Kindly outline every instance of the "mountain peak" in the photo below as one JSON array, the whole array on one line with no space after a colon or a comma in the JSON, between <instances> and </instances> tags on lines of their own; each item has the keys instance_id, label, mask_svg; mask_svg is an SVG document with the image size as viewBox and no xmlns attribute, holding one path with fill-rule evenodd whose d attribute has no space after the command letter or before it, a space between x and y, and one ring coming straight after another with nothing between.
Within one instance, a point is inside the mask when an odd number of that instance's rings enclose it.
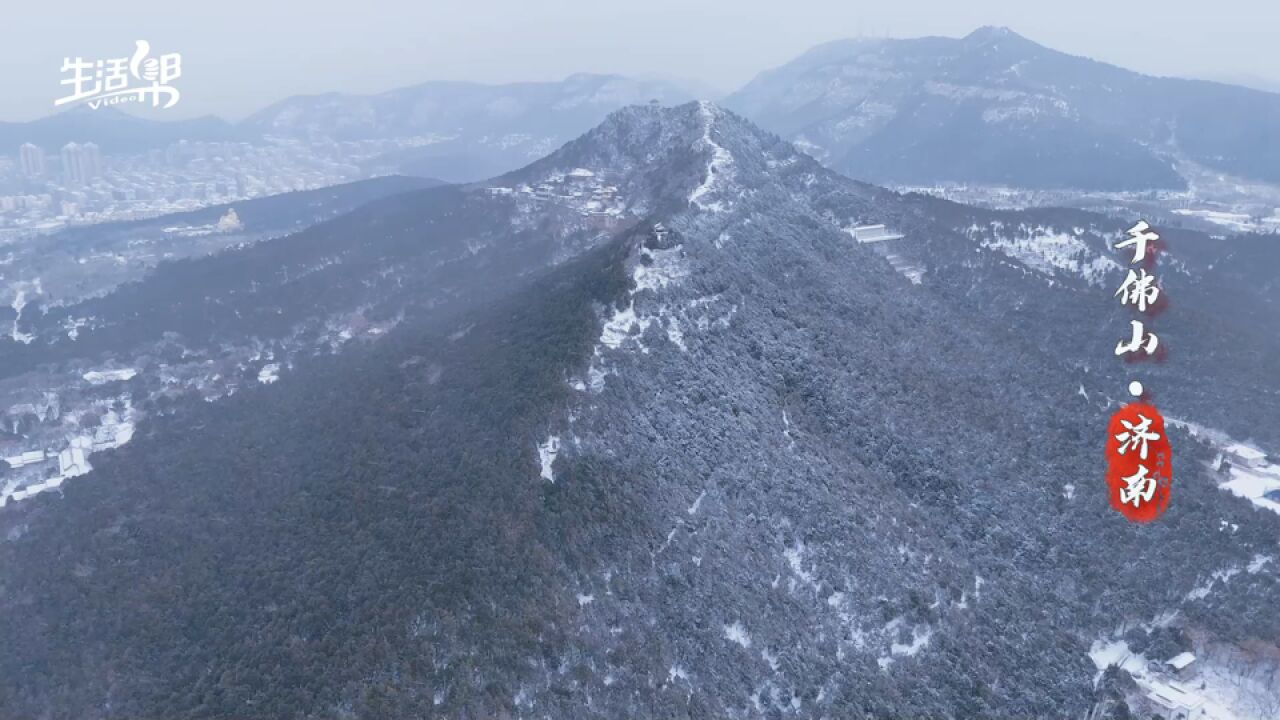
<instances>
[{"instance_id":1,"label":"mountain peak","mask_svg":"<svg viewBox=\"0 0 1280 720\"><path fill-rule=\"evenodd\" d=\"M1022 37L1008 27L1002 26L981 26L965 36L965 40L972 40L985 41L1012 38L1020 38Z\"/></svg>"},{"instance_id":2,"label":"mountain peak","mask_svg":"<svg viewBox=\"0 0 1280 720\"><path fill-rule=\"evenodd\" d=\"M1000 46L1004 47L1037 48L1041 46L1011 29L1003 26L983 26L976 29L960 40L965 47L978 47L983 48Z\"/></svg>"},{"instance_id":3,"label":"mountain peak","mask_svg":"<svg viewBox=\"0 0 1280 720\"><path fill-rule=\"evenodd\" d=\"M673 106L651 103L627 106L610 113L600 125L543 159L499 179L502 185L536 187L575 171L587 170L604 183L616 185L631 211L642 214L662 207L689 206L713 212L729 209L743 186L749 186L771 167L795 165L806 158L791 145L731 111L708 101L695 101Z\"/></svg>"},{"instance_id":4,"label":"mountain peak","mask_svg":"<svg viewBox=\"0 0 1280 720\"><path fill-rule=\"evenodd\" d=\"M728 154L752 153L762 146L771 146L781 142L776 136L763 130L745 118L711 101L699 100L672 106L664 106L655 102L624 107L611 113L598 127L585 135L583 139L609 140L614 141L627 139L645 143L635 149L648 157L654 156L654 146L647 142L656 138L655 134L665 140L658 146L665 149L693 147L709 153L717 148Z\"/></svg>"}]
</instances>

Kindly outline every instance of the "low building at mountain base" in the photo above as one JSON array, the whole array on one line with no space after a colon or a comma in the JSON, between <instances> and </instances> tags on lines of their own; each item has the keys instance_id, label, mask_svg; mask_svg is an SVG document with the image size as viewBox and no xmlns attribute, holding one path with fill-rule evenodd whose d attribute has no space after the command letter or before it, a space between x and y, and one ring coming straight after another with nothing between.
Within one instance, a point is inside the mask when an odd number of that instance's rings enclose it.
<instances>
[{"instance_id":1,"label":"low building at mountain base","mask_svg":"<svg viewBox=\"0 0 1280 720\"><path fill-rule=\"evenodd\" d=\"M1176 676L1182 678L1188 677L1194 673L1194 665L1196 658L1194 654L1190 652L1183 652L1165 661L1165 667L1168 669Z\"/></svg>"},{"instance_id":2,"label":"low building at mountain base","mask_svg":"<svg viewBox=\"0 0 1280 720\"><path fill-rule=\"evenodd\" d=\"M904 235L887 228L884 224L874 224L854 227L849 230L854 239L861 243L872 243L900 239L904 238Z\"/></svg>"},{"instance_id":3,"label":"low building at mountain base","mask_svg":"<svg viewBox=\"0 0 1280 720\"><path fill-rule=\"evenodd\" d=\"M1163 710L1161 714L1170 720L1189 720L1199 715L1199 710L1205 704L1205 700L1185 686L1175 682L1167 683L1153 683L1147 695L1148 699Z\"/></svg>"},{"instance_id":4,"label":"low building at mountain base","mask_svg":"<svg viewBox=\"0 0 1280 720\"><path fill-rule=\"evenodd\" d=\"M1252 468L1262 467L1268 464L1266 453L1258 449L1242 443L1236 443L1229 446L1225 449L1228 460L1234 465Z\"/></svg>"}]
</instances>

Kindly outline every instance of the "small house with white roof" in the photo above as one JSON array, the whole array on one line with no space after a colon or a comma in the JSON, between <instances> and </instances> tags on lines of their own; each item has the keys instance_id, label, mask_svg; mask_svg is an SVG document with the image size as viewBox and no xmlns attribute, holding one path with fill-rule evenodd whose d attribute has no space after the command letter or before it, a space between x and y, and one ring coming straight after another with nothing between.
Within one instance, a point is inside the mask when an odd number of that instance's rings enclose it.
<instances>
[{"instance_id":1,"label":"small house with white roof","mask_svg":"<svg viewBox=\"0 0 1280 720\"><path fill-rule=\"evenodd\" d=\"M1165 661L1165 665L1178 677L1188 677L1194 670L1193 665L1196 659L1195 655L1190 652L1183 652Z\"/></svg>"}]
</instances>

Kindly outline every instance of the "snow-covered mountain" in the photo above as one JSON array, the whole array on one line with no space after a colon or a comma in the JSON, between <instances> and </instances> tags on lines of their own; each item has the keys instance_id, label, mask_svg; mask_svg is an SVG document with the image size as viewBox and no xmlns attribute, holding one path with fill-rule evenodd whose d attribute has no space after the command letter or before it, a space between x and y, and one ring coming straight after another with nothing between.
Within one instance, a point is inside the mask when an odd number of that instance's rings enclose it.
<instances>
[{"instance_id":1,"label":"snow-covered mountain","mask_svg":"<svg viewBox=\"0 0 1280 720\"><path fill-rule=\"evenodd\" d=\"M904 40L870 39L837 41L816 47L784 66L765 72L724 101L727 105L790 139L843 174L879 182L926 185L943 182L1095 190L1125 190L1180 187L1184 184L1174 165L1191 162L1223 173L1272 182L1280 181L1280 151L1270 139L1280 133L1280 95L1210 82L1152 77L1045 48L1009 30L986 27L959 39L932 37Z\"/></svg>"},{"instance_id":2,"label":"snow-covered mountain","mask_svg":"<svg viewBox=\"0 0 1280 720\"><path fill-rule=\"evenodd\" d=\"M643 81L612 75L575 74L557 82L530 82L495 85L461 82L430 82L373 95L329 94L288 98L257 113L242 123L248 129L266 135L342 140L394 138L412 140L416 147L383 160L404 171L451 181L473 181L527 164L598 124L609 113L623 106L654 101L667 105L691 99L676 85L661 81Z\"/></svg>"},{"instance_id":3,"label":"snow-covered mountain","mask_svg":"<svg viewBox=\"0 0 1280 720\"><path fill-rule=\"evenodd\" d=\"M141 418L131 443L96 456L92 473L0 511L0 714L90 717L1076 717L1138 698L1157 671L1097 682L1115 647L1151 654L1194 649L1215 692L1217 673L1266 677L1270 655L1237 649L1275 646L1279 516L1219 488L1211 447L1174 428L1175 499L1160 523L1135 527L1108 508L1100 470L1104 422L1129 373L1105 350L1115 326L1107 248L1125 221L1076 211L994 212L893 192L840 176L780 138L713 104L626 107L543 159L486 182L397 194L284 238L169 267L96 302L98 361L146 347L161 366L251 343L262 353L224 362L227 390L216 397L175 392L133 406ZM1181 303L1161 320L1178 352L1150 377L1165 410L1247 440L1227 422L1253 423L1263 448L1279 447L1272 404L1236 402L1276 392L1275 333L1212 305L1207 266L1230 254L1197 233L1171 233L1167 281ZM38 369L81 340L61 337L5 358ZM18 328L41 338L63 318L51 309Z\"/></svg>"}]
</instances>

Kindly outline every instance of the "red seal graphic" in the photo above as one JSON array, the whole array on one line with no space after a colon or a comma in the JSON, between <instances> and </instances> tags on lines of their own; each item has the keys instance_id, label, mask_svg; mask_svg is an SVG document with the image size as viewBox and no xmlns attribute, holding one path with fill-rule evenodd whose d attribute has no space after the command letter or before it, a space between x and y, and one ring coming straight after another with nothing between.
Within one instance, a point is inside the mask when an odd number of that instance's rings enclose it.
<instances>
[{"instance_id":1,"label":"red seal graphic","mask_svg":"<svg viewBox=\"0 0 1280 720\"><path fill-rule=\"evenodd\" d=\"M1108 465L1106 477L1109 501L1112 507L1134 522L1147 523L1159 517L1168 506L1171 483L1171 450L1167 437L1163 418L1154 406L1141 402L1131 402L1114 413L1109 422L1105 450Z\"/></svg>"}]
</instances>

